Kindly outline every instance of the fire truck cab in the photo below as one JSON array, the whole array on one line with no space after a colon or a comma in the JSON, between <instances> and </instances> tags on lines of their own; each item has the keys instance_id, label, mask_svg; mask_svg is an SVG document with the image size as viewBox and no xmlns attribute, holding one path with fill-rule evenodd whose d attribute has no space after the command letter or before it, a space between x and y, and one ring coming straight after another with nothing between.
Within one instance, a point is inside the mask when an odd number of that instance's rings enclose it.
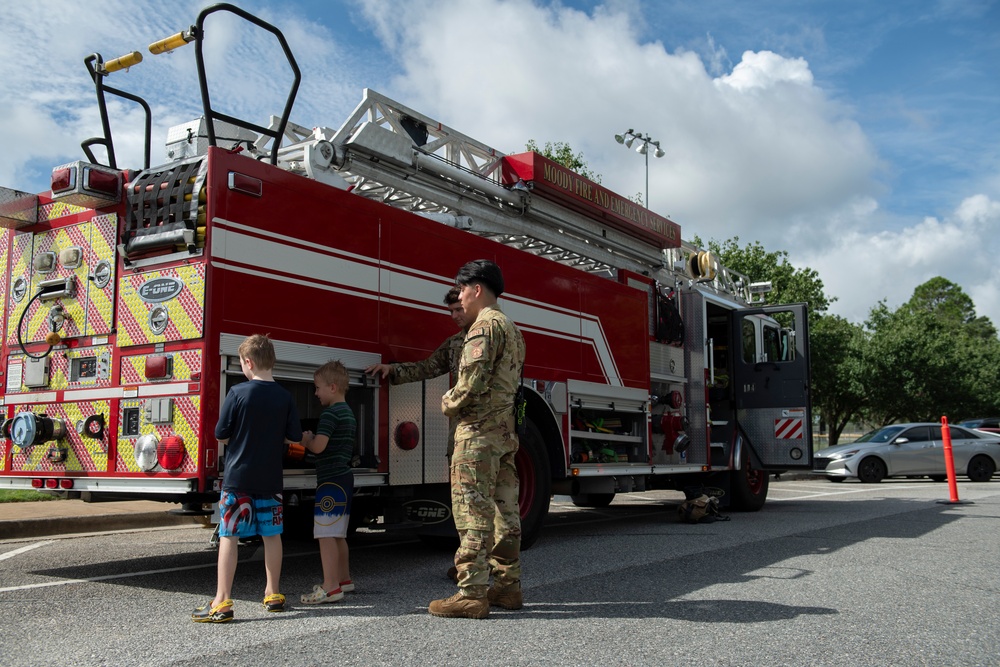
<instances>
[{"instance_id":1,"label":"fire truck cab","mask_svg":"<svg viewBox=\"0 0 1000 667\"><path fill-rule=\"evenodd\" d=\"M82 144L87 159L55 168L50 192L37 195L0 188L3 407L0 485L155 499L196 506L215 500L225 473L225 448L212 437L225 392L243 379L236 348L249 333L268 333L279 357L273 376L295 395L305 429L314 427L321 408L313 395L312 372L329 359L341 359L352 375L347 399L358 420L355 466L357 518L388 523L418 522L429 535L450 526L447 447L449 426L439 407L451 377L393 386L363 372L372 363L421 360L455 331L441 300L464 262L485 257L500 265L508 288L499 302L526 339L527 430L517 456L525 544L538 536L552 494L570 495L579 505L604 506L617 494L659 488L711 487L733 509L759 510L767 497L768 471L812 467L806 305L765 306L751 298L751 281L681 239L679 225L535 153L507 155L370 89L339 129L298 127L288 120L299 81L298 66L279 29L229 4L204 9L191 29L150 46L153 54L195 42L204 116L169 132L166 164L130 169L117 167L104 97L116 94L150 109L142 99L107 85L106 79L124 65L93 54L85 62L97 88L105 134ZM227 116L212 107L201 48L206 20L219 11L234 13L275 36L295 74L285 109L266 126ZM289 452L284 469L286 506L311 510L316 480L311 459ZM103 164L90 151L95 145L107 149Z\"/></svg>"}]
</instances>

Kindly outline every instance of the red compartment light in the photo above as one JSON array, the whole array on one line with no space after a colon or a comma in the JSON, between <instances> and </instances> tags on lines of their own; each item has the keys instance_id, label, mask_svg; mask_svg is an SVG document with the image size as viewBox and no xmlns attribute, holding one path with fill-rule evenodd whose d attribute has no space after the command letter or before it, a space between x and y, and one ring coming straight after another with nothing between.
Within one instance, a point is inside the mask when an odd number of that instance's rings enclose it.
<instances>
[{"instance_id":1,"label":"red compartment light","mask_svg":"<svg viewBox=\"0 0 1000 667\"><path fill-rule=\"evenodd\" d=\"M157 459L161 467L165 470L175 470L181 467L184 457L185 451L183 437L176 435L172 435L163 438L160 442L157 451Z\"/></svg>"}]
</instances>

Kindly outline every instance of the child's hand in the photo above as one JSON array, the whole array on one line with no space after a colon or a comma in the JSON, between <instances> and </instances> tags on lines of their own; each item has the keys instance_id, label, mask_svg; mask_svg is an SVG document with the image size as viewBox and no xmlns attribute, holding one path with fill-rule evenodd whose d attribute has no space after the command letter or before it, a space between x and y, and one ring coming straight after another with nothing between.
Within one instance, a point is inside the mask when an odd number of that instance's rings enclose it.
<instances>
[{"instance_id":1,"label":"child's hand","mask_svg":"<svg viewBox=\"0 0 1000 667\"><path fill-rule=\"evenodd\" d=\"M313 432L307 430L303 432L300 442L304 447L310 442L311 442L314 436Z\"/></svg>"}]
</instances>

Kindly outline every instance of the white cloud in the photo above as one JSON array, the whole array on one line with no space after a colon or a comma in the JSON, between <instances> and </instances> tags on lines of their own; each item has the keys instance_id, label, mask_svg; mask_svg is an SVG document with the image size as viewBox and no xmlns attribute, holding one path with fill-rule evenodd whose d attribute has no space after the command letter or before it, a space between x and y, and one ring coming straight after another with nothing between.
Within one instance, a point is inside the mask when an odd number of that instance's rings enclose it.
<instances>
[{"instance_id":1,"label":"white cloud","mask_svg":"<svg viewBox=\"0 0 1000 667\"><path fill-rule=\"evenodd\" d=\"M792 255L797 265L808 266L818 271L828 293L839 297L830 310L856 322L864 321L871 307L883 298L892 309L908 300L917 286L936 276L942 276L959 285L973 299L977 314L989 317L995 325L1000 325L1000 266L995 259L1000 253L1000 239L994 230L1000 228L1000 203L984 195L975 195L962 201L953 213L940 220L931 216L897 231L873 231L870 227L873 212L869 209L846 213L820 243L800 246Z\"/></svg>"},{"instance_id":2,"label":"white cloud","mask_svg":"<svg viewBox=\"0 0 1000 667\"><path fill-rule=\"evenodd\" d=\"M879 165L873 149L846 107L832 101L815 85L807 62L768 52L746 52L731 73L713 79L696 53L670 52L661 43L640 41L629 14L598 6L591 15L559 5L539 7L526 0L459 2L455 0L412 1L395 12L383 12L381 2L363 3L370 21L402 70L385 93L503 151L521 151L526 141L568 141L613 190L629 195L645 190L645 161L614 143L611 136L630 127L659 139L667 156L649 162L650 207L679 221L687 237L756 237L768 243L787 237L788 220L838 205L847 198L876 193L872 177ZM488 42L464 36L482 35L486 24L494 38Z\"/></svg>"},{"instance_id":3,"label":"white cloud","mask_svg":"<svg viewBox=\"0 0 1000 667\"><path fill-rule=\"evenodd\" d=\"M667 156L648 160L650 207L679 221L685 238L760 240L767 248L788 250L794 263L818 269L829 294L839 298L833 310L859 321L880 297L895 305L908 299L915 286L938 274L957 282L974 299L978 311L1000 324L1000 283L996 261L1000 170L984 168L964 199L951 214L917 221L899 219L879 207L881 163L852 110L817 84L808 61L766 50L746 51L735 65L729 63L725 46L710 39L706 57L641 37L650 8L632 0L613 0L586 13L554 2L539 6L528 0L413 0L386 8L384 1L358 0L359 28L373 30L382 49L338 42L329 28L288 6L249 0L243 6L282 28L298 60L304 78L291 120L302 125L338 127L368 85L504 152L521 152L527 140L569 142L612 189L629 196L645 190L645 159L615 143L612 136L630 127L658 139ZM82 157L79 141L100 132L93 86L83 69L82 56L97 50L112 58L190 26L205 2L185 0L166 5L150 0L109 0L98 13L86 5L39 0L5 6L0 24L0 140L5 150L0 183L21 189L43 190L50 166ZM288 79L284 58L272 40L218 13L209 19L212 99L224 110L262 125L284 105ZM114 75L112 84L146 97L154 108L153 162L162 160L166 128L201 114L191 46L166 56L149 56L130 72ZM140 164L142 119L132 103L112 101L112 122L121 165ZM108 13L135 20L107 21Z\"/></svg>"},{"instance_id":4,"label":"white cloud","mask_svg":"<svg viewBox=\"0 0 1000 667\"><path fill-rule=\"evenodd\" d=\"M757 89L766 89L782 83L789 83L809 87L813 82L813 77L807 62L803 58L788 59L769 51L756 52L748 51L743 54L742 61L735 66L731 74L720 77L717 81L721 84L728 85L741 92Z\"/></svg>"}]
</instances>

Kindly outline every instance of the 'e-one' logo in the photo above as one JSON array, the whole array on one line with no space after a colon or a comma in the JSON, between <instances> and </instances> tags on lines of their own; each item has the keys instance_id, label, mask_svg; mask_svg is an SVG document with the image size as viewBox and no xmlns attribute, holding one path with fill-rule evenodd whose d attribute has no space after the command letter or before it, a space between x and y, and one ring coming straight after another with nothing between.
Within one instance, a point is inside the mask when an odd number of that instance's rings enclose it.
<instances>
[{"instance_id":1,"label":"'e-one' logo","mask_svg":"<svg viewBox=\"0 0 1000 667\"><path fill-rule=\"evenodd\" d=\"M148 303L158 303L168 301L180 294L184 287L184 283L179 279L171 277L159 277L147 281L140 286L137 291L139 298Z\"/></svg>"},{"instance_id":2,"label":"'e-one' logo","mask_svg":"<svg viewBox=\"0 0 1000 667\"><path fill-rule=\"evenodd\" d=\"M450 517L451 512L448 506L433 500L416 500L404 504L403 507L408 520L414 521L418 521L424 524L433 524L445 521Z\"/></svg>"}]
</instances>

